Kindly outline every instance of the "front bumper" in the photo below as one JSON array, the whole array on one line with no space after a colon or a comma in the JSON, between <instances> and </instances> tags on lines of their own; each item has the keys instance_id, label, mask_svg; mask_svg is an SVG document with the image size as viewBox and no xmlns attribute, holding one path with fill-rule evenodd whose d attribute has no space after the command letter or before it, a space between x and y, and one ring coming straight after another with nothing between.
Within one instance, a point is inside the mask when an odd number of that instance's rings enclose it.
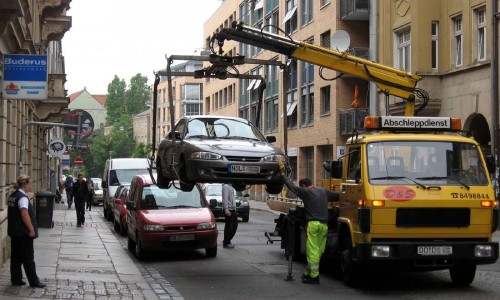
<instances>
[{"instance_id":1,"label":"front bumper","mask_svg":"<svg viewBox=\"0 0 500 300\"><path fill-rule=\"evenodd\" d=\"M434 242L429 242L423 241L417 243L413 242L387 242L365 243L358 243L355 251L357 263L364 265L404 267L410 269L422 270L445 269L457 265L470 265L491 264L497 261L499 253L499 247L498 243L468 241L460 242L455 241L451 242L444 241ZM452 246L452 254L446 255L421 255L417 253L418 246L436 246L434 247L448 246ZM486 257L475 257L474 250L477 245L490 245L493 249L492 256ZM372 246L390 246L390 253L389 257L372 257Z\"/></svg>"},{"instance_id":2,"label":"front bumper","mask_svg":"<svg viewBox=\"0 0 500 300\"><path fill-rule=\"evenodd\" d=\"M102 196L97 196L97 197L94 195L92 200L93 204L102 204L104 200Z\"/></svg>"},{"instance_id":3,"label":"front bumper","mask_svg":"<svg viewBox=\"0 0 500 300\"><path fill-rule=\"evenodd\" d=\"M179 233L155 232L146 232L144 231L139 233L139 237L141 245L145 250L151 250L156 251L170 249L191 249L212 248L217 246L217 239L218 233L217 228L212 230L196 231ZM194 235L194 240L176 241L171 241L170 236L178 236L181 235Z\"/></svg>"}]
</instances>

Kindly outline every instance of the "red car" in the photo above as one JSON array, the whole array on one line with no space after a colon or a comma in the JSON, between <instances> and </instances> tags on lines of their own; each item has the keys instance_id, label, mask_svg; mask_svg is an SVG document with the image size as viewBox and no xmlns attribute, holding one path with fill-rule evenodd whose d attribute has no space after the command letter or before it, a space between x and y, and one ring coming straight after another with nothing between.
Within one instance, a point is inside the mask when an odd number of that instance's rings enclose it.
<instances>
[{"instance_id":1,"label":"red car","mask_svg":"<svg viewBox=\"0 0 500 300\"><path fill-rule=\"evenodd\" d=\"M127 212L126 201L128 200L128 196L130 187L129 185L125 185L120 187L118 197L115 198L112 206L113 218L114 227L115 231L119 233L124 236L127 234L127 221L126 223Z\"/></svg>"},{"instance_id":2,"label":"red car","mask_svg":"<svg viewBox=\"0 0 500 300\"><path fill-rule=\"evenodd\" d=\"M205 249L207 257L215 257L217 253L217 242L218 232L215 218L200 187L196 184L191 191L183 191L172 185L166 189L162 189L153 184L150 174L136 175L132 180L127 205L128 248L135 253L139 259L147 259L147 252L154 251L160 251L168 249ZM179 186L178 181L174 185Z\"/></svg>"}]
</instances>

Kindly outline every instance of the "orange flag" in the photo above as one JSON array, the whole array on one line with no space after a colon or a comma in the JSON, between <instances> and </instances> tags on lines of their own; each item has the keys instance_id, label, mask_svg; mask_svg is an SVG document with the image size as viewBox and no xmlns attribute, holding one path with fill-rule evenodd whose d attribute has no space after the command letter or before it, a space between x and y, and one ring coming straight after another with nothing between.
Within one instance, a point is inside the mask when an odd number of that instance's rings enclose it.
<instances>
[{"instance_id":1,"label":"orange flag","mask_svg":"<svg viewBox=\"0 0 500 300\"><path fill-rule=\"evenodd\" d=\"M352 103L351 102L351 107L355 108L359 108L359 104L360 106L358 99L358 94L359 94L357 85L355 85L354 94L354 99Z\"/></svg>"}]
</instances>

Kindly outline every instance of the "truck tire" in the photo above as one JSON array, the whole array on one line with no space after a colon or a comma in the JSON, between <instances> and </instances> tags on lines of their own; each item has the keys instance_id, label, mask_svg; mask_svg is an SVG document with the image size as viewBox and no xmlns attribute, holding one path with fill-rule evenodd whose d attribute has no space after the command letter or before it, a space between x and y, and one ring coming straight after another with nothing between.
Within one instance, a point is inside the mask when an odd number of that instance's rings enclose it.
<instances>
[{"instance_id":1,"label":"truck tire","mask_svg":"<svg viewBox=\"0 0 500 300\"><path fill-rule=\"evenodd\" d=\"M459 286L465 287L470 285L473 281L475 277L476 269L476 265L462 265L458 266L455 266L451 268L450 267L449 273L450 271L450 276L454 284L454 285Z\"/></svg>"},{"instance_id":2,"label":"truck tire","mask_svg":"<svg viewBox=\"0 0 500 300\"><path fill-rule=\"evenodd\" d=\"M353 252L352 241L350 237L346 237L343 241L341 247L341 268L342 276L344 283L348 286L356 286L359 282L359 268L357 264L353 259Z\"/></svg>"}]
</instances>

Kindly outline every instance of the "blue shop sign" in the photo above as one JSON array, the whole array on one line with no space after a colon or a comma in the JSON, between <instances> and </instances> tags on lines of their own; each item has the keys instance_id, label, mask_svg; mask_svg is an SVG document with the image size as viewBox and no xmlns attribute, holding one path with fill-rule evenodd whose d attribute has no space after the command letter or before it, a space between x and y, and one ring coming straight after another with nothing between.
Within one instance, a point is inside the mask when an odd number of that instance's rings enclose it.
<instances>
[{"instance_id":1,"label":"blue shop sign","mask_svg":"<svg viewBox=\"0 0 500 300\"><path fill-rule=\"evenodd\" d=\"M42 100L47 99L48 94L47 93L48 88L47 84L48 74L48 59L46 55L29 55L5 54L3 58L3 75L4 75L2 87L3 99L10 99Z\"/></svg>"}]
</instances>

